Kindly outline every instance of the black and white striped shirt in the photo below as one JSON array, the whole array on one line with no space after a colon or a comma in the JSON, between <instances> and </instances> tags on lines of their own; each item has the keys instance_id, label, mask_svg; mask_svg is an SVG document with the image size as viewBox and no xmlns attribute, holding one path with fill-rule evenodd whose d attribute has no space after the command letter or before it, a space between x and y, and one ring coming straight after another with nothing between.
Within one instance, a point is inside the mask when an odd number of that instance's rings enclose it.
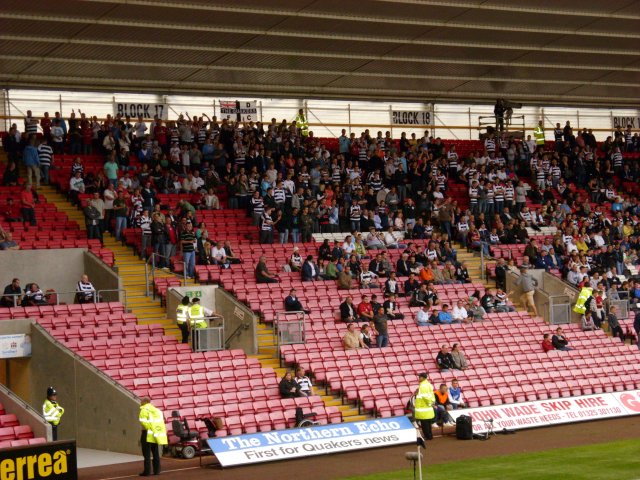
<instances>
[{"instance_id":1,"label":"black and white striped shirt","mask_svg":"<svg viewBox=\"0 0 640 480\"><path fill-rule=\"evenodd\" d=\"M269 231L273 230L273 223L272 218L268 213L264 212L262 215L261 220L261 230L264 231Z\"/></svg>"},{"instance_id":2,"label":"black and white striped shirt","mask_svg":"<svg viewBox=\"0 0 640 480\"><path fill-rule=\"evenodd\" d=\"M95 291L95 289L91 282L86 282L78 281L76 291L81 294L85 296L92 295Z\"/></svg>"},{"instance_id":3,"label":"black and white striped shirt","mask_svg":"<svg viewBox=\"0 0 640 480\"><path fill-rule=\"evenodd\" d=\"M515 193L513 185L509 184L504 187L504 192L505 200L508 201L513 201Z\"/></svg>"},{"instance_id":4,"label":"black and white striped shirt","mask_svg":"<svg viewBox=\"0 0 640 480\"><path fill-rule=\"evenodd\" d=\"M151 225L152 219L148 216L140 215L142 216L139 216L137 222L139 227L142 231L143 236L144 235L151 235Z\"/></svg>"},{"instance_id":5,"label":"black and white striped shirt","mask_svg":"<svg viewBox=\"0 0 640 480\"><path fill-rule=\"evenodd\" d=\"M356 204L351 206L349 212L349 216L351 221L359 221L360 219L361 213L361 209L359 205Z\"/></svg>"},{"instance_id":6,"label":"black and white striped shirt","mask_svg":"<svg viewBox=\"0 0 640 480\"><path fill-rule=\"evenodd\" d=\"M284 188L275 188L273 192L273 194L274 200L276 204L281 204L285 203L286 197L286 192Z\"/></svg>"},{"instance_id":7,"label":"black and white striped shirt","mask_svg":"<svg viewBox=\"0 0 640 480\"><path fill-rule=\"evenodd\" d=\"M52 163L53 151L52 147L47 144L42 144L38 146L38 153L39 157L40 165L49 167Z\"/></svg>"},{"instance_id":8,"label":"black and white striped shirt","mask_svg":"<svg viewBox=\"0 0 640 480\"><path fill-rule=\"evenodd\" d=\"M262 215L264 211L264 202L262 198L260 197L256 198L252 197L250 201L253 213L257 215Z\"/></svg>"},{"instance_id":9,"label":"black and white striped shirt","mask_svg":"<svg viewBox=\"0 0 640 480\"><path fill-rule=\"evenodd\" d=\"M496 148L496 144L495 139L491 138L486 138L484 144L485 148L488 153L495 152Z\"/></svg>"},{"instance_id":10,"label":"black and white striped shirt","mask_svg":"<svg viewBox=\"0 0 640 480\"><path fill-rule=\"evenodd\" d=\"M614 152L612 155L612 161L614 168L622 167L623 163L623 157L622 153L618 152Z\"/></svg>"}]
</instances>

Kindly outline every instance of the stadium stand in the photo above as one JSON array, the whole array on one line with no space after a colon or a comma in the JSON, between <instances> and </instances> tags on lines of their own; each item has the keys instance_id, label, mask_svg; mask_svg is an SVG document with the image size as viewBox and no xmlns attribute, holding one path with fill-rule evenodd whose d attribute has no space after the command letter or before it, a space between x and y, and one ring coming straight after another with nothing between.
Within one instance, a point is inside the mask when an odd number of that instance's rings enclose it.
<instances>
[{"instance_id":1,"label":"stadium stand","mask_svg":"<svg viewBox=\"0 0 640 480\"><path fill-rule=\"evenodd\" d=\"M21 425L15 414L6 412L4 406L0 403L0 448L15 447L33 445L47 442L45 438L35 437L31 429L28 425Z\"/></svg>"}]
</instances>

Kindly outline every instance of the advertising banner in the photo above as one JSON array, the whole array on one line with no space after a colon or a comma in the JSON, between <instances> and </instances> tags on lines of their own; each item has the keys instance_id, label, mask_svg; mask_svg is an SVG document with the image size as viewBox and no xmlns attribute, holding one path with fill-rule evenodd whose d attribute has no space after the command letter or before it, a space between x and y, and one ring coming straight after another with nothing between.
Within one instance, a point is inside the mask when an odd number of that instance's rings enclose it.
<instances>
[{"instance_id":1,"label":"advertising banner","mask_svg":"<svg viewBox=\"0 0 640 480\"><path fill-rule=\"evenodd\" d=\"M504 429L513 430L570 423L640 414L640 390L633 391L597 394L583 396L544 400L496 406L462 409L449 412L454 420L461 415L470 415L473 420L473 433L484 433L492 427L494 431L499 431Z\"/></svg>"},{"instance_id":2,"label":"advertising banner","mask_svg":"<svg viewBox=\"0 0 640 480\"><path fill-rule=\"evenodd\" d=\"M0 457L0 478L10 480L77 480L77 458L75 441L60 441L50 443L19 447L3 448Z\"/></svg>"},{"instance_id":3,"label":"advertising banner","mask_svg":"<svg viewBox=\"0 0 640 480\"><path fill-rule=\"evenodd\" d=\"M416 442L417 436L415 427L407 417L395 417L367 421L282 430L210 439L206 440L223 467L297 458L372 448L383 447Z\"/></svg>"},{"instance_id":4,"label":"advertising banner","mask_svg":"<svg viewBox=\"0 0 640 480\"><path fill-rule=\"evenodd\" d=\"M12 358L27 357L31 356L32 347L31 340L31 336L28 334L14 334L10 335L0 335L0 358Z\"/></svg>"}]
</instances>

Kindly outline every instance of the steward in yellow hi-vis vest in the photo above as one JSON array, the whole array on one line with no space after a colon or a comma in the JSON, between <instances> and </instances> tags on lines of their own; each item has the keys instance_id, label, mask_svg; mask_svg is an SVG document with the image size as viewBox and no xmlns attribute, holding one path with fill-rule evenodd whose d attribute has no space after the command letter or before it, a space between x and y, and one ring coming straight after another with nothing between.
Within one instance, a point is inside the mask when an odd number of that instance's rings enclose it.
<instances>
[{"instance_id":1,"label":"steward in yellow hi-vis vest","mask_svg":"<svg viewBox=\"0 0 640 480\"><path fill-rule=\"evenodd\" d=\"M592 295L593 289L589 287L583 287L579 295L575 305L573 308L574 312L583 315L586 311L586 305L587 301Z\"/></svg>"},{"instance_id":2,"label":"steward in yellow hi-vis vest","mask_svg":"<svg viewBox=\"0 0 640 480\"><path fill-rule=\"evenodd\" d=\"M533 131L536 143L536 145L544 145L545 141L545 133L542 120L538 122L538 126L535 127Z\"/></svg>"},{"instance_id":3,"label":"steward in yellow hi-vis vest","mask_svg":"<svg viewBox=\"0 0 640 480\"><path fill-rule=\"evenodd\" d=\"M182 336L182 343L188 343L189 333L189 325L187 324L189 316L189 312L190 308L189 306L190 302L189 297L184 296L181 302L176 309L176 322L181 332Z\"/></svg>"},{"instance_id":4,"label":"steward in yellow hi-vis vest","mask_svg":"<svg viewBox=\"0 0 640 480\"><path fill-rule=\"evenodd\" d=\"M420 384L415 394L414 415L415 420L420 423L420 424L425 440L430 440L433 438L432 431L432 423L435 416L435 412L434 408L435 400L434 390L432 384L429 382L427 373L420 373L419 376Z\"/></svg>"},{"instance_id":5,"label":"steward in yellow hi-vis vest","mask_svg":"<svg viewBox=\"0 0 640 480\"><path fill-rule=\"evenodd\" d=\"M149 476L151 472L151 456L153 456L153 474L157 476L160 472L160 446L168 444L167 432L162 412L150 403L150 397L144 397L141 401L139 417L139 421L141 425L141 435L140 440L142 452L144 459L144 469L140 476Z\"/></svg>"}]
</instances>

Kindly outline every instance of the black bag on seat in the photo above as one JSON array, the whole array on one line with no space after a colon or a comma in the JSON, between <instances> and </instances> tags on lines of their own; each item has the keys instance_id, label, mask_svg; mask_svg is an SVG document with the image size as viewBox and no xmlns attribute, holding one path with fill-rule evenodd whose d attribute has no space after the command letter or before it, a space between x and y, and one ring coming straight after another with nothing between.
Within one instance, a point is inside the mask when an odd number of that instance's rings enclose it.
<instances>
[{"instance_id":1,"label":"black bag on seat","mask_svg":"<svg viewBox=\"0 0 640 480\"><path fill-rule=\"evenodd\" d=\"M473 440L473 432L472 417L468 415L462 415L456 418L456 435L457 439L462 440Z\"/></svg>"}]
</instances>

